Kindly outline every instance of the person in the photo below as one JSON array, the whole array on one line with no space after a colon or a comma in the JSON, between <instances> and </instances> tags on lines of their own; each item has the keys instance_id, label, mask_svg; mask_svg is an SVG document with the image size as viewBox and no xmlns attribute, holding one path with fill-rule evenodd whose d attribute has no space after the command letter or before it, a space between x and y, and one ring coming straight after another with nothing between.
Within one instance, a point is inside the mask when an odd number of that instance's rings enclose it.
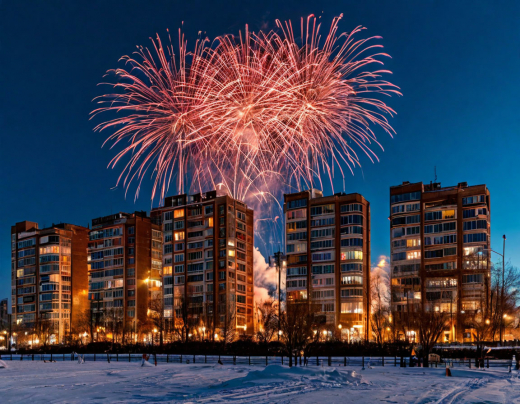
<instances>
[{"instance_id":1,"label":"person","mask_svg":"<svg viewBox=\"0 0 520 404\"><path fill-rule=\"evenodd\" d=\"M141 366L144 367L146 362L147 361L149 357L145 354L144 355L143 353L142 358Z\"/></svg>"}]
</instances>

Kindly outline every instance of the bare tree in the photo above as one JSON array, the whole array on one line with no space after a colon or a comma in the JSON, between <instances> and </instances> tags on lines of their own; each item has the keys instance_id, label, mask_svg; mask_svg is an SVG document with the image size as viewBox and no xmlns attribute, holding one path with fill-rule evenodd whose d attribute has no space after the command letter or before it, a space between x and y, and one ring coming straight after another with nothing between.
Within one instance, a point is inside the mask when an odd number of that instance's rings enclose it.
<instances>
[{"instance_id":1,"label":"bare tree","mask_svg":"<svg viewBox=\"0 0 520 404\"><path fill-rule=\"evenodd\" d=\"M260 328L257 332L257 339L261 342L268 343L272 340L275 335L277 331L278 325L278 312L273 300L268 300L268 301L257 303L258 316L259 315L258 321L260 325Z\"/></svg>"},{"instance_id":2,"label":"bare tree","mask_svg":"<svg viewBox=\"0 0 520 404\"><path fill-rule=\"evenodd\" d=\"M289 366L292 367L293 363L293 357L298 355L300 351L305 349L308 344L316 337L317 333L314 333L316 308L313 304L306 301L296 302L287 304L286 311L281 314L280 319L282 334L282 339L285 344L286 351L289 357Z\"/></svg>"},{"instance_id":3,"label":"bare tree","mask_svg":"<svg viewBox=\"0 0 520 404\"><path fill-rule=\"evenodd\" d=\"M385 338L385 334L386 328L390 326L389 321L390 308L389 307L390 297L389 276L385 271L378 267L371 273L370 289L371 305L371 325L372 333L378 344L382 344Z\"/></svg>"},{"instance_id":4,"label":"bare tree","mask_svg":"<svg viewBox=\"0 0 520 404\"><path fill-rule=\"evenodd\" d=\"M419 339L423 349L423 354L424 366L428 367L428 357L431 350L447 326L449 317L447 312L435 311L433 305L431 305L420 312L416 313L414 319L415 325L419 332Z\"/></svg>"}]
</instances>

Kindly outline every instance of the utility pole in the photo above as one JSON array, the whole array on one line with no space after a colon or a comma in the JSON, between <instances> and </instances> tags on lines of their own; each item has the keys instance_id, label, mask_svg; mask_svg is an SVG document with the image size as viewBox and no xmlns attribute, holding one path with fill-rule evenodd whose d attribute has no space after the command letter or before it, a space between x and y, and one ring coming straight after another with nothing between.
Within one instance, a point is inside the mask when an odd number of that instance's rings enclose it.
<instances>
[{"instance_id":1,"label":"utility pole","mask_svg":"<svg viewBox=\"0 0 520 404\"><path fill-rule=\"evenodd\" d=\"M274 264L278 272L278 340L280 340L281 326L281 282L282 270L284 266L283 262L281 262L285 260L285 255L280 251L279 251L270 257L270 263L271 267Z\"/></svg>"},{"instance_id":2,"label":"utility pole","mask_svg":"<svg viewBox=\"0 0 520 404\"><path fill-rule=\"evenodd\" d=\"M503 333L504 323L503 318L504 314L505 296L505 249L506 235L503 235L503 243L502 266L502 282L501 299L500 322L500 342L502 346L505 329Z\"/></svg>"}]
</instances>

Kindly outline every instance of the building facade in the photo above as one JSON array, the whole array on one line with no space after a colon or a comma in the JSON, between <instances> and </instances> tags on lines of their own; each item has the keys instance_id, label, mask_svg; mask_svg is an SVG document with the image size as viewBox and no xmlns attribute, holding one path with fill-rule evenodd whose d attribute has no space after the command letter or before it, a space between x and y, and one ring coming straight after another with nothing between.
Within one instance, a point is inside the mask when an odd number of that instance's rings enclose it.
<instances>
[{"instance_id":1,"label":"building facade","mask_svg":"<svg viewBox=\"0 0 520 404\"><path fill-rule=\"evenodd\" d=\"M41 230L35 222L23 221L11 227L11 249L12 319L13 325L20 335L30 335L30 343L40 338L49 343L61 343L70 335L87 305L88 278L87 273L87 256L88 228L69 224L58 224Z\"/></svg>"},{"instance_id":2,"label":"building facade","mask_svg":"<svg viewBox=\"0 0 520 404\"><path fill-rule=\"evenodd\" d=\"M161 224L163 232L163 278L164 314L171 327L182 330L188 335L209 339L228 338L231 334L235 335L250 334L254 333L253 318L254 276L253 272L254 214L245 204L228 196L218 196L216 190L205 194L187 195L186 194L165 198L164 206L152 210L151 214L155 222Z\"/></svg>"},{"instance_id":3,"label":"building facade","mask_svg":"<svg viewBox=\"0 0 520 404\"><path fill-rule=\"evenodd\" d=\"M92 229L89 234L88 250L89 268L89 295L92 332L105 335L112 334L121 335L127 340L139 341L154 329L153 319L160 317L162 309L162 235L160 226L155 224L145 212L130 213L119 213L92 220Z\"/></svg>"},{"instance_id":4,"label":"building facade","mask_svg":"<svg viewBox=\"0 0 520 404\"><path fill-rule=\"evenodd\" d=\"M413 325L414 314L425 309L449 313L449 326L442 337L444 342L468 340L472 331L464 327L465 319L479 311L483 313L488 304L490 281L490 193L485 185L468 186L465 182L449 187L441 187L440 183L427 184L403 182L402 185L391 187L390 192L391 285L391 312L403 337L414 340L417 332Z\"/></svg>"},{"instance_id":5,"label":"building facade","mask_svg":"<svg viewBox=\"0 0 520 404\"><path fill-rule=\"evenodd\" d=\"M306 191L284 195L285 235L287 262L286 282L287 304L299 302L308 302L316 308L319 326L330 333L339 331L343 340L367 339L370 318L370 204L361 194L336 194L325 198L321 191L313 189Z\"/></svg>"}]
</instances>

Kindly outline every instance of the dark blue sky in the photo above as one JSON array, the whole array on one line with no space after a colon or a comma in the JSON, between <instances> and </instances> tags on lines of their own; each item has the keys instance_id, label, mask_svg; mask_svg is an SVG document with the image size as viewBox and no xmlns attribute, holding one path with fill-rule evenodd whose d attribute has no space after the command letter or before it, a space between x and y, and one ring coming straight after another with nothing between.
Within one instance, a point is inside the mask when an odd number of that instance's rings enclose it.
<instances>
[{"instance_id":1,"label":"dark blue sky","mask_svg":"<svg viewBox=\"0 0 520 404\"><path fill-rule=\"evenodd\" d=\"M391 122L398 133L393 140L380 131L378 135L386 151L378 153L381 161L373 165L364 157L363 168L347 179L347 192L361 192L372 204L372 261L389 252L388 198L390 186L400 184L403 180L430 182L436 165L439 182L447 186L466 180L469 184L487 183L492 195L492 248L501 249L501 235L508 234L507 255L517 265L520 261L520 215L516 214L520 199L520 171L517 167L520 121L520 2L516 1L294 1L275 2L261 1L44 1L0 0L0 298L10 296L10 226L20 220L34 220L44 226L63 221L87 226L92 218L116 212L150 208L149 182L144 188L138 201L134 203L133 195L125 199L123 189L113 190L119 172L106 169L112 153L108 148L100 149L104 136L93 132L89 114L95 105L90 101L104 90L96 87L107 69L116 67L118 58L133 51L136 45L148 45L157 32L164 36L167 27L174 32L182 23L190 41L201 29L211 37L226 33L237 33L247 22L254 31L262 26L273 27L275 18L296 20L311 13L319 14L327 25L334 15L345 14L339 29L347 32L359 24L367 27L366 35L382 35L385 49L393 57L386 66L395 73L391 80L401 87L404 96L388 101L399 114Z\"/></svg>"}]
</instances>

